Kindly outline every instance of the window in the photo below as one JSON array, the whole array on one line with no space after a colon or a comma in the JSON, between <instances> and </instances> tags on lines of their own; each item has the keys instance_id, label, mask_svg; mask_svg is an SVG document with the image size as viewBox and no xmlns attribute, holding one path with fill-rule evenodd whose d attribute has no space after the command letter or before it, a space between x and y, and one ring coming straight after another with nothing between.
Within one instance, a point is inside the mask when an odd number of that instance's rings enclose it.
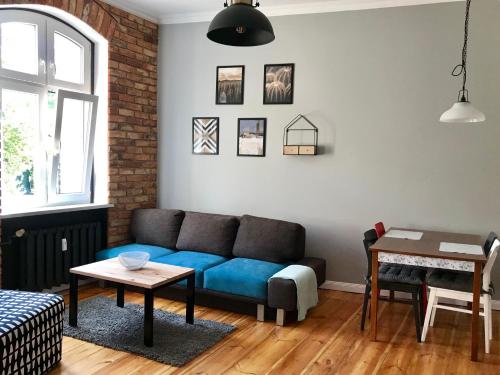
<instances>
[{"instance_id":1,"label":"window","mask_svg":"<svg viewBox=\"0 0 500 375\"><path fill-rule=\"evenodd\" d=\"M98 99L92 93L92 43L81 34L64 23L40 13L20 10L0 10L0 119L2 146L2 205L4 210L8 211L59 204L90 203L94 140Z\"/></svg>"}]
</instances>

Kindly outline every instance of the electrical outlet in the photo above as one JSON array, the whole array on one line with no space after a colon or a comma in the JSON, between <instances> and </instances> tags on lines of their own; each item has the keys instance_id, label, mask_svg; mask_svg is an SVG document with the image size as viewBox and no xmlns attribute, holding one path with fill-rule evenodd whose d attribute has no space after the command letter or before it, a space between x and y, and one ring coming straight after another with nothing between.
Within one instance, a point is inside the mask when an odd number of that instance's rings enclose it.
<instances>
[{"instance_id":1,"label":"electrical outlet","mask_svg":"<svg viewBox=\"0 0 500 375\"><path fill-rule=\"evenodd\" d=\"M62 238L62 251L67 251L68 249L67 243L67 239L66 238Z\"/></svg>"}]
</instances>

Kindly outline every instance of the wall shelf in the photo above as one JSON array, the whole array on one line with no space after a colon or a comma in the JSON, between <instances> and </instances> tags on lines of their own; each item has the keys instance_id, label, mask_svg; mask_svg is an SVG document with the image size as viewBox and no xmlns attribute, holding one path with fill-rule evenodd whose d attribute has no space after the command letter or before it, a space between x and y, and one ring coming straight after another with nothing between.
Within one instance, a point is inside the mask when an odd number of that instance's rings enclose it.
<instances>
[{"instance_id":1,"label":"wall shelf","mask_svg":"<svg viewBox=\"0 0 500 375\"><path fill-rule=\"evenodd\" d=\"M318 154L318 128L308 119L303 114L299 114L284 128L283 141L283 155L307 155L312 156ZM290 132L302 132L305 134L312 134L312 143L294 144L289 144L289 138ZM306 122L305 127L298 128L294 127L302 120Z\"/></svg>"}]
</instances>

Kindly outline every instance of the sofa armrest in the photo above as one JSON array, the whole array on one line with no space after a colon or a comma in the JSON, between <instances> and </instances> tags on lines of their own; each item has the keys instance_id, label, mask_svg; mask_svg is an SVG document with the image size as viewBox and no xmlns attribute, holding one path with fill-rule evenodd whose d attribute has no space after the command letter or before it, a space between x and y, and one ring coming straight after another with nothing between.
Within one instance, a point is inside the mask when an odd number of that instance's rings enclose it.
<instances>
[{"instance_id":1,"label":"sofa armrest","mask_svg":"<svg viewBox=\"0 0 500 375\"><path fill-rule=\"evenodd\" d=\"M296 286L293 280L277 278L271 278L268 283L268 307L283 309L286 311L295 311L297 308L297 291ZM303 259L295 263L296 264L307 266L312 268L316 274L318 287L325 281L326 273L326 262L324 259L314 258L303 258Z\"/></svg>"}]
</instances>

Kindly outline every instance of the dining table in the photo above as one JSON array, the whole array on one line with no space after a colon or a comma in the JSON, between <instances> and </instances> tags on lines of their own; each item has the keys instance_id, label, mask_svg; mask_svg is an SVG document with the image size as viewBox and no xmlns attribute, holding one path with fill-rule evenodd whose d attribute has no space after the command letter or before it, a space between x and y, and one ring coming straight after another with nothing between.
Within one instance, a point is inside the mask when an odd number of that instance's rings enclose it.
<instances>
[{"instance_id":1,"label":"dining table","mask_svg":"<svg viewBox=\"0 0 500 375\"><path fill-rule=\"evenodd\" d=\"M478 245L482 247L482 236L473 234L452 233L436 231L399 228L391 228L370 247L372 259L371 326L371 341L377 341L377 316L379 295L378 280L379 263L388 263L437 268L459 271L473 272L473 294L471 328L471 340L470 355L472 361L478 361L479 318L482 269L487 260L485 254L477 254L443 251L442 244L457 244L459 249L462 245Z\"/></svg>"}]
</instances>

